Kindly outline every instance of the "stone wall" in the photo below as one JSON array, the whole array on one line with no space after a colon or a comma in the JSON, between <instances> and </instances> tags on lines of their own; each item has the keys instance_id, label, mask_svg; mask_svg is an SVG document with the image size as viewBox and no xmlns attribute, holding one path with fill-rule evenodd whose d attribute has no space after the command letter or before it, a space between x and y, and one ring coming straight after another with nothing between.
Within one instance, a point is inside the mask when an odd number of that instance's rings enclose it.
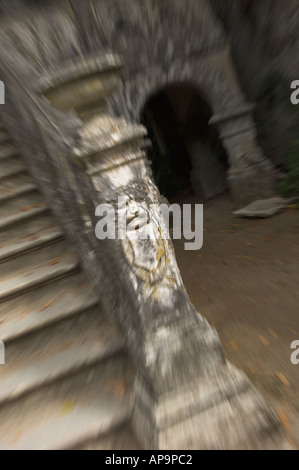
<instances>
[{"instance_id":1,"label":"stone wall","mask_svg":"<svg viewBox=\"0 0 299 470\"><path fill-rule=\"evenodd\" d=\"M123 85L114 103L115 111L137 121L140 117L140 110L149 96L169 83L192 82L205 97L215 112L223 111L242 104L244 100L230 58L230 51L226 36L220 24L216 19L207 1L182 0L141 2L137 0L91 0L87 9L86 3L79 0L53 0L46 3L39 1L31 2L23 0L24 4L42 6L45 11L45 15L29 14L7 3L6 9L15 19L18 14L30 17L32 28L26 26L26 20L22 21L25 25L19 29L21 35L15 39L15 46L28 57L29 50L36 69L41 72L45 67L52 67L65 58L79 56L83 53L98 53L108 49L121 56L125 65L123 73ZM46 14L49 19L46 23L43 19ZM51 22L55 10L55 17Z\"/></svg>"},{"instance_id":2,"label":"stone wall","mask_svg":"<svg viewBox=\"0 0 299 470\"><path fill-rule=\"evenodd\" d=\"M124 116L130 120L138 123L143 106L150 96L170 84L192 84L210 105L214 117L213 122L218 129L229 161L228 181L235 204L240 207L254 200L269 197L274 194L274 183L272 167L265 159L255 140L256 136L255 125L251 115L252 110L240 88L235 70L231 60L229 44L220 23L215 16L208 0L175 0L143 2L135 0L91 0L87 3L80 0L53 0L46 3L37 0L33 2L27 2L30 6L13 10L10 21L4 17L5 29L14 49L20 53L37 76L58 68L62 62L86 55L99 55L108 50L120 54L125 65L122 83L110 106L114 114ZM18 23L17 34L14 26Z\"/></svg>"},{"instance_id":3,"label":"stone wall","mask_svg":"<svg viewBox=\"0 0 299 470\"><path fill-rule=\"evenodd\" d=\"M80 49L99 50L99 44L122 55L125 66L122 86L112 105L116 114L122 114L135 121L140 120L140 112L147 98L167 84L177 82L189 82L198 87L210 104L214 111L236 105L244 100L232 67L225 62L230 61L227 45L230 40L234 62L242 88L247 100L258 103L255 115L258 125L258 137L266 156L277 166L285 161L285 152L297 133L298 111L289 104L290 82L298 78L299 17L297 0L229 0L225 1L219 0L183 0L141 2L136 0L92 0L92 13L78 0L59 0L56 7L73 12L73 17L82 35L79 48L75 45L72 54L80 54ZM40 0L2 0L0 12L16 12L23 5L46 5ZM57 36L65 42L64 32L57 30ZM45 29L37 26L36 34L43 34ZM53 0L46 4L52 5Z\"/></svg>"}]
</instances>

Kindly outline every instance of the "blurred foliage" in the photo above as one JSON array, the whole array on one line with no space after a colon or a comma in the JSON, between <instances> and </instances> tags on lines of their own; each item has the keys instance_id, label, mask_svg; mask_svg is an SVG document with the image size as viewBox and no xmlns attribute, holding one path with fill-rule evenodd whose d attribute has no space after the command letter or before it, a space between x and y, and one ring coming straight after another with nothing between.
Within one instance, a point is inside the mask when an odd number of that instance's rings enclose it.
<instances>
[{"instance_id":1,"label":"blurred foliage","mask_svg":"<svg viewBox=\"0 0 299 470\"><path fill-rule=\"evenodd\" d=\"M262 82L255 99L258 104L258 110L263 110L263 113L267 115L267 123L270 124L276 120L281 118L281 113L290 115L296 111L290 100L290 84L286 80L286 79L279 74L275 73L269 73Z\"/></svg>"},{"instance_id":2,"label":"blurred foliage","mask_svg":"<svg viewBox=\"0 0 299 470\"><path fill-rule=\"evenodd\" d=\"M299 110L290 102L290 85L284 77L276 73L273 73L266 76L257 95L257 100L264 110L266 115L268 116L267 124L271 124L277 119L281 119L282 115L295 118L292 122L297 123L296 114ZM287 149L284 153L284 160L285 164L283 166L286 171L286 175L279 183L277 188L280 195L284 197L297 196L299 197L299 141L295 140L288 144ZM297 133L297 125L295 130Z\"/></svg>"},{"instance_id":3,"label":"blurred foliage","mask_svg":"<svg viewBox=\"0 0 299 470\"><path fill-rule=\"evenodd\" d=\"M287 170L287 174L285 178L279 183L278 187L278 191L281 196L285 197L294 196L298 196L299 201L299 140L294 142L294 143L287 153L286 158L287 164L286 168Z\"/></svg>"}]
</instances>

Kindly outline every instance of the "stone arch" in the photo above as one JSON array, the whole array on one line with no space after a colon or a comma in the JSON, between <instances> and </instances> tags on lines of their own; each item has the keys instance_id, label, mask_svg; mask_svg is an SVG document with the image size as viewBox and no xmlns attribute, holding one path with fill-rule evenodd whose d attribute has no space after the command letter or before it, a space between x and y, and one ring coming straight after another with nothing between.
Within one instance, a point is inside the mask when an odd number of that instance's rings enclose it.
<instances>
[{"instance_id":1,"label":"stone arch","mask_svg":"<svg viewBox=\"0 0 299 470\"><path fill-rule=\"evenodd\" d=\"M155 91L154 95L150 95L142 111L140 118L142 124L146 126L152 145L148 150L148 157L151 164L153 178L160 191L165 197L178 198L184 194L192 194L202 201L210 199L224 192L227 188L228 158L215 126L211 126L209 121L212 115L212 110L208 102L195 84L187 81L180 83L174 82Z\"/></svg>"},{"instance_id":2,"label":"stone arch","mask_svg":"<svg viewBox=\"0 0 299 470\"><path fill-rule=\"evenodd\" d=\"M207 64L207 59L198 59L191 61L186 57L185 61L179 60L166 64L160 64L135 74L129 75L124 79L121 88L111 104L114 111L118 114L123 114L129 119L136 122L140 121L140 114L149 97L155 94L160 90L176 83L187 84L191 84L206 100L209 104L214 114L230 113L231 109L245 104L245 100L238 87L223 74L216 69Z\"/></svg>"}]
</instances>

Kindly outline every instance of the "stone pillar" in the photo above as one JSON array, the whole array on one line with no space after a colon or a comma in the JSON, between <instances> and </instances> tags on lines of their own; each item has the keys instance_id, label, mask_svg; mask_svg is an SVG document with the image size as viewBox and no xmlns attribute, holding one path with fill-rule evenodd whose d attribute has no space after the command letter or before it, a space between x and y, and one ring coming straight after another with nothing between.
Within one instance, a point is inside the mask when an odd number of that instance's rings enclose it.
<instances>
[{"instance_id":1,"label":"stone pillar","mask_svg":"<svg viewBox=\"0 0 299 470\"><path fill-rule=\"evenodd\" d=\"M191 184L195 195L202 200L206 200L214 197L224 192L227 187L227 173L225 165L221 162L220 162L216 153L211 147L209 141L199 140L192 142L188 145L188 149L192 165L192 168L190 178Z\"/></svg>"},{"instance_id":2,"label":"stone pillar","mask_svg":"<svg viewBox=\"0 0 299 470\"><path fill-rule=\"evenodd\" d=\"M266 404L261 396L251 385L246 377L225 361L217 333L196 311L190 301L184 288L177 265L171 241L166 238L167 230L159 208L160 196L148 173L147 158L141 146L146 131L142 126L129 124L124 119L108 116L106 102L119 80L119 61L111 54L99 59L89 59L61 69L59 73L40 81L40 90L54 106L62 110L74 108L80 117L84 117L72 155L83 168L95 191L95 208L100 201L113 205L121 216L123 212L130 223L125 239L98 240L97 249L103 258L111 259L111 267L106 274L111 288L100 294L107 297L111 306L111 313L121 326L128 348L137 370L133 396L134 406L132 425L141 444L147 449L222 449L282 447L279 421L276 415ZM132 224L141 210L147 215L138 225L149 238L135 239ZM118 301L119 288L123 288L130 299L130 308L124 308L124 304ZM128 203L126 207L118 206L118 196L126 196Z\"/></svg>"},{"instance_id":3,"label":"stone pillar","mask_svg":"<svg viewBox=\"0 0 299 470\"><path fill-rule=\"evenodd\" d=\"M252 115L254 105L245 104L238 108L234 108L231 113L214 115L209 122L216 125L220 131L220 137L227 152L229 158L230 166L228 173L228 183L230 187L233 199L237 208L242 207L256 200L271 198L275 194L274 177L274 172L271 162L265 158L256 140L257 134L255 125Z\"/></svg>"}]
</instances>

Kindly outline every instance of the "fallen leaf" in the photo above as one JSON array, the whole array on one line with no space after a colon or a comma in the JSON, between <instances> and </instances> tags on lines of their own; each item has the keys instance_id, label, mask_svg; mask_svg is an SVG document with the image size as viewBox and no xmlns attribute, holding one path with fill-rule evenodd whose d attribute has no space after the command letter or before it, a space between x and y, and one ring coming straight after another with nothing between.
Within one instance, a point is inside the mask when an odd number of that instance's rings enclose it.
<instances>
[{"instance_id":1,"label":"fallen leaf","mask_svg":"<svg viewBox=\"0 0 299 470\"><path fill-rule=\"evenodd\" d=\"M70 340L68 340L64 342L59 348L60 351L63 351L69 348L72 343L72 341Z\"/></svg>"},{"instance_id":2,"label":"fallen leaf","mask_svg":"<svg viewBox=\"0 0 299 470\"><path fill-rule=\"evenodd\" d=\"M15 436L12 441L12 444L15 444L20 438L24 431L22 430L20 430Z\"/></svg>"},{"instance_id":3,"label":"fallen leaf","mask_svg":"<svg viewBox=\"0 0 299 470\"><path fill-rule=\"evenodd\" d=\"M289 331L293 334L298 335L298 332L292 328L291 327L287 327Z\"/></svg>"},{"instance_id":4,"label":"fallen leaf","mask_svg":"<svg viewBox=\"0 0 299 470\"><path fill-rule=\"evenodd\" d=\"M27 312L28 308L24 308L26 309L22 309L19 313L18 311L17 317L15 321L18 321L23 318L25 312Z\"/></svg>"},{"instance_id":5,"label":"fallen leaf","mask_svg":"<svg viewBox=\"0 0 299 470\"><path fill-rule=\"evenodd\" d=\"M72 401L65 400L63 404L60 411L61 414L67 415L71 412L74 407L76 403L76 400L70 400Z\"/></svg>"},{"instance_id":6,"label":"fallen leaf","mask_svg":"<svg viewBox=\"0 0 299 470\"><path fill-rule=\"evenodd\" d=\"M119 380L121 381L111 381L106 384L105 389L108 393L110 393L116 396L123 397L125 392L125 384L124 380Z\"/></svg>"},{"instance_id":7,"label":"fallen leaf","mask_svg":"<svg viewBox=\"0 0 299 470\"><path fill-rule=\"evenodd\" d=\"M268 330L269 333L273 338L277 338L277 334L270 328Z\"/></svg>"},{"instance_id":8,"label":"fallen leaf","mask_svg":"<svg viewBox=\"0 0 299 470\"><path fill-rule=\"evenodd\" d=\"M236 351L239 349L239 345L236 341L232 339L231 341L230 339L230 344L232 348Z\"/></svg>"},{"instance_id":9,"label":"fallen leaf","mask_svg":"<svg viewBox=\"0 0 299 470\"><path fill-rule=\"evenodd\" d=\"M289 430L290 429L290 425L288 420L286 416L281 410L277 410L277 412L278 416L286 430Z\"/></svg>"},{"instance_id":10,"label":"fallen leaf","mask_svg":"<svg viewBox=\"0 0 299 470\"><path fill-rule=\"evenodd\" d=\"M248 370L249 370L251 374L254 374L255 373L255 369L253 365L249 362L246 363Z\"/></svg>"},{"instance_id":11,"label":"fallen leaf","mask_svg":"<svg viewBox=\"0 0 299 470\"><path fill-rule=\"evenodd\" d=\"M48 265L49 266L55 265L59 263L61 261L57 260L56 260L49 262Z\"/></svg>"},{"instance_id":12,"label":"fallen leaf","mask_svg":"<svg viewBox=\"0 0 299 470\"><path fill-rule=\"evenodd\" d=\"M259 335L259 337L258 337L260 341L261 341L264 346L269 346L270 343L269 342L263 335Z\"/></svg>"},{"instance_id":13,"label":"fallen leaf","mask_svg":"<svg viewBox=\"0 0 299 470\"><path fill-rule=\"evenodd\" d=\"M283 373L279 372L276 372L274 373L275 375L280 381L283 385L290 386L290 384L288 380Z\"/></svg>"},{"instance_id":14,"label":"fallen leaf","mask_svg":"<svg viewBox=\"0 0 299 470\"><path fill-rule=\"evenodd\" d=\"M54 300L53 298L52 300L50 300L41 307L38 311L40 312L46 309L51 305L53 304Z\"/></svg>"}]
</instances>

